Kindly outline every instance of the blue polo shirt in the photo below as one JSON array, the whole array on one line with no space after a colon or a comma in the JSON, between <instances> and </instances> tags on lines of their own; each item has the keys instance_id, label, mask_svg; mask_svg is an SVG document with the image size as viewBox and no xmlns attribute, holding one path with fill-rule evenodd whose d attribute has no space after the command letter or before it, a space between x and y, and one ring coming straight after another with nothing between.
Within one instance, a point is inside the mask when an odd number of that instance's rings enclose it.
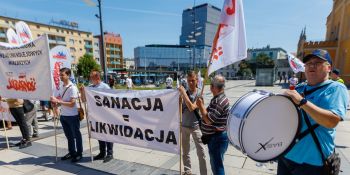
<instances>
[{"instance_id":1,"label":"blue polo shirt","mask_svg":"<svg viewBox=\"0 0 350 175\"><path fill-rule=\"evenodd\" d=\"M332 112L343 119L346 114L346 108L348 104L349 100L349 95L346 87L342 84L331 80L328 80L315 86L304 85L300 85L296 88L299 93L304 92L304 87L307 91L326 84L330 85L321 88L310 94L305 97L306 99L314 104L319 107ZM294 146L284 157L288 159L300 164L304 163L316 166L322 166L323 162L321 156L313 139L310 133L303 138L297 143ZM336 129L334 128L329 129L320 125L320 126L315 129L315 132L319 140L324 155L327 157L332 153L335 147L334 139L336 133ZM307 130L307 126L302 115L301 129L300 132ZM308 117L312 125L317 123L309 116Z\"/></svg>"}]
</instances>

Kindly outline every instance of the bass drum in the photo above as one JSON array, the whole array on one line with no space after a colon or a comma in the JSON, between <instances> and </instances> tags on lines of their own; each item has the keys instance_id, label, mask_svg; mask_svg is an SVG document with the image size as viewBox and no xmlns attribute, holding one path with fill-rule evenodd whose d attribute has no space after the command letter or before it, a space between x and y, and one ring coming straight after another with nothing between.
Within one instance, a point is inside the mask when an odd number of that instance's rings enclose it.
<instances>
[{"instance_id":1,"label":"bass drum","mask_svg":"<svg viewBox=\"0 0 350 175\"><path fill-rule=\"evenodd\" d=\"M289 97L282 95L277 95L263 91L252 91L239 98L230 110L230 114L227 123L227 130L229 139L231 143L249 157L258 162L264 162L274 160L285 153L292 147L300 129L301 116L299 110Z\"/></svg>"}]
</instances>

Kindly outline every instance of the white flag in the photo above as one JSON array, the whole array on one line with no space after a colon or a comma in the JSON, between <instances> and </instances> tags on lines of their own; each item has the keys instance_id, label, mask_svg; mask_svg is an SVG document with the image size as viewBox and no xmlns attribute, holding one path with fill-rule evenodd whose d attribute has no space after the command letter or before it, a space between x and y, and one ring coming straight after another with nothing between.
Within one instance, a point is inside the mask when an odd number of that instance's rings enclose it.
<instances>
[{"instance_id":1,"label":"white flag","mask_svg":"<svg viewBox=\"0 0 350 175\"><path fill-rule=\"evenodd\" d=\"M288 54L288 60L289 64L292 69L294 73L302 72L306 72L305 71L304 63L301 60L297 58L293 55L289 53Z\"/></svg>"},{"instance_id":2,"label":"white flag","mask_svg":"<svg viewBox=\"0 0 350 175\"><path fill-rule=\"evenodd\" d=\"M16 32L11 28L9 28L6 33L8 41L10 45L17 46L21 45L21 42Z\"/></svg>"},{"instance_id":3,"label":"white flag","mask_svg":"<svg viewBox=\"0 0 350 175\"><path fill-rule=\"evenodd\" d=\"M208 69L208 75L217 70L221 68L234 63L241 60L245 59L247 56L247 51L246 38L245 25L244 18L243 5L241 0L225 0L223 8L221 14L221 20L215 37L213 43L212 50L212 54L209 62Z\"/></svg>"},{"instance_id":4,"label":"white flag","mask_svg":"<svg viewBox=\"0 0 350 175\"><path fill-rule=\"evenodd\" d=\"M32 41L33 41L33 39L32 34L30 29L26 23L22 21L20 21L15 24L16 31L18 36L21 41L22 44L26 44Z\"/></svg>"}]
</instances>

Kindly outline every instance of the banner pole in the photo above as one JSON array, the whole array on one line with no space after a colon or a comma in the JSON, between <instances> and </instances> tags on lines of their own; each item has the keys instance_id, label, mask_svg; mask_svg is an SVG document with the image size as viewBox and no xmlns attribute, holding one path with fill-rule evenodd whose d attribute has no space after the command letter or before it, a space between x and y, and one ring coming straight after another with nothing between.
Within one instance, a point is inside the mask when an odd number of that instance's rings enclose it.
<instances>
[{"instance_id":1,"label":"banner pole","mask_svg":"<svg viewBox=\"0 0 350 175\"><path fill-rule=\"evenodd\" d=\"M179 110L180 124L179 122L180 130L179 142L180 146L180 161L179 165L180 171L180 175L182 175L182 124L181 126L182 122L182 97L180 97L179 102Z\"/></svg>"},{"instance_id":2,"label":"banner pole","mask_svg":"<svg viewBox=\"0 0 350 175\"><path fill-rule=\"evenodd\" d=\"M91 134L89 122L88 113L86 101L84 102L84 106L86 113L86 118L88 133L89 146L90 152L91 162L93 162L92 145L91 147Z\"/></svg>"},{"instance_id":3,"label":"banner pole","mask_svg":"<svg viewBox=\"0 0 350 175\"><path fill-rule=\"evenodd\" d=\"M58 121L56 123L57 118L58 119L58 115L56 110L57 108L58 107L54 108L53 107L53 112L54 116L53 120L54 124L54 128L55 142L55 160L57 163L58 159L58 153L57 138L57 129Z\"/></svg>"},{"instance_id":4,"label":"banner pole","mask_svg":"<svg viewBox=\"0 0 350 175\"><path fill-rule=\"evenodd\" d=\"M7 133L6 124L5 123L3 111L2 113L1 111L2 115L2 120L4 128L5 133L5 137L7 146L7 149L10 149L9 144Z\"/></svg>"}]
</instances>

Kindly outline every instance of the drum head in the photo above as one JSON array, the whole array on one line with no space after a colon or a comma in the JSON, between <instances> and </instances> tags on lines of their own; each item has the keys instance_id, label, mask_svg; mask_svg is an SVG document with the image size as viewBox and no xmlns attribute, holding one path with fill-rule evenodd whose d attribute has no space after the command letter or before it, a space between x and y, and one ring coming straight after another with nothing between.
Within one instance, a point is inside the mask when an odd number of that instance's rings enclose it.
<instances>
[{"instance_id":1,"label":"drum head","mask_svg":"<svg viewBox=\"0 0 350 175\"><path fill-rule=\"evenodd\" d=\"M244 150L249 157L257 161L262 162L273 160L277 158L289 149L290 146L292 145L299 130L300 114L298 109L290 99L281 95L274 96L271 96L264 99L257 103L250 111L242 127L240 134L240 142Z\"/></svg>"}]
</instances>

